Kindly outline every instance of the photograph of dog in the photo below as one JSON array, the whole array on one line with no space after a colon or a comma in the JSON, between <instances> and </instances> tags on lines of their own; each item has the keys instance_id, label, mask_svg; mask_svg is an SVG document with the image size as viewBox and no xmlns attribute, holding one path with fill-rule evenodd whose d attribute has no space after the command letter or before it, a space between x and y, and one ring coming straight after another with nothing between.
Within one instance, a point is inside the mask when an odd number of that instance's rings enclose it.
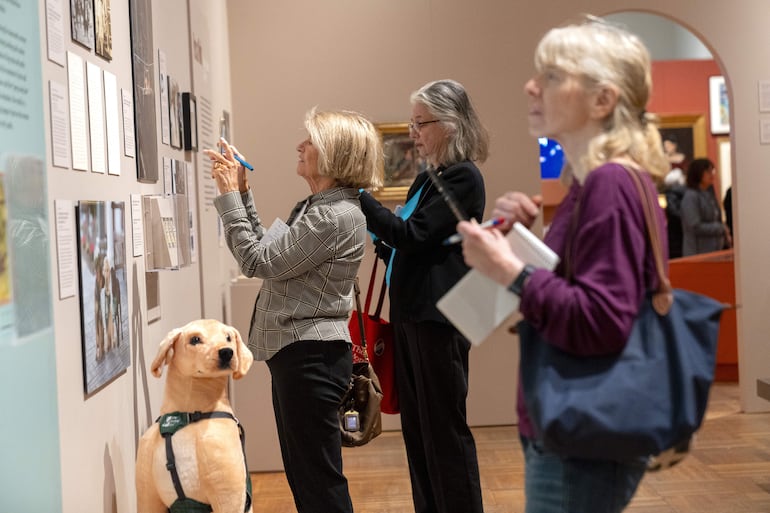
<instances>
[{"instance_id":1,"label":"photograph of dog","mask_svg":"<svg viewBox=\"0 0 770 513\"><path fill-rule=\"evenodd\" d=\"M130 360L129 344L124 342L128 337L128 312L121 307L127 303L127 295L125 259L125 202L79 201L78 208L79 266L84 379L86 394L95 392L128 368Z\"/></svg>"},{"instance_id":2,"label":"photograph of dog","mask_svg":"<svg viewBox=\"0 0 770 513\"><path fill-rule=\"evenodd\" d=\"M155 377L161 377L164 365L168 367L160 416L145 432L139 442L136 465L137 510L141 513L167 513L172 504L181 499L211 506L214 513L238 513L251 512L250 483L244 452L241 427L235 416L228 397L228 378L241 379L253 364L253 355L244 343L237 329L212 319L200 319L169 332L161 343L150 370Z\"/></svg>"}]
</instances>

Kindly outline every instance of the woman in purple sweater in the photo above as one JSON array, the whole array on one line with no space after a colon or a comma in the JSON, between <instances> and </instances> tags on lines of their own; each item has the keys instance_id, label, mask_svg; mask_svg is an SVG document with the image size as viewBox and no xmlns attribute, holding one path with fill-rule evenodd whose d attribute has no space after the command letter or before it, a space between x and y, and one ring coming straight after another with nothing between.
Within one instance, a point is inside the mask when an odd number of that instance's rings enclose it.
<instances>
[{"instance_id":1,"label":"woman in purple sweater","mask_svg":"<svg viewBox=\"0 0 770 513\"><path fill-rule=\"evenodd\" d=\"M529 131L534 136L556 139L565 151L565 166L560 177L570 190L555 214L544 241L562 258L554 272L525 266L502 235L516 220L529 227L539 213L539 200L518 192L509 192L497 200L493 215L507 218L501 230L483 230L474 222L461 222L457 228L464 236L463 250L466 262L521 297L520 312L547 340L565 351L590 357L621 352L646 290L657 287L656 269L646 233L641 199L624 166L640 170L651 193L656 194L651 175L661 178L668 168L658 131L646 109L651 89L650 56L638 37L593 17L582 23L551 30L541 39L535 54L536 74L524 85L529 101ZM644 461L611 461L568 458L544 450L535 437L519 385L518 402L519 426L525 457L526 513L606 513L622 511L631 499L645 471ZM665 233L665 218L661 209L656 213L661 233ZM564 262L569 258L572 277L566 277Z\"/></svg>"}]
</instances>

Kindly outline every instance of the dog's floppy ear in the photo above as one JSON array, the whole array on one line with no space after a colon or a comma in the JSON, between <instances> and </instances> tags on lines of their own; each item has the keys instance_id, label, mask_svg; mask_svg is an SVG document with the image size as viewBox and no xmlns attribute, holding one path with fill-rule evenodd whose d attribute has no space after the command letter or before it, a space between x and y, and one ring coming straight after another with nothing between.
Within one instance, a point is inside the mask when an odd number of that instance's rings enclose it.
<instances>
[{"instance_id":1,"label":"dog's floppy ear","mask_svg":"<svg viewBox=\"0 0 770 513\"><path fill-rule=\"evenodd\" d=\"M241 336L238 330L234 329L236 341L238 360L238 367L233 374L233 379L240 379L248 372L254 360L252 352L242 340Z\"/></svg>"},{"instance_id":2,"label":"dog's floppy ear","mask_svg":"<svg viewBox=\"0 0 770 513\"><path fill-rule=\"evenodd\" d=\"M151 366L151 372L156 377L160 377L162 374L162 369L163 365L169 364L174 355L174 343L183 332L183 328L178 328L171 330L160 344L158 352Z\"/></svg>"}]
</instances>

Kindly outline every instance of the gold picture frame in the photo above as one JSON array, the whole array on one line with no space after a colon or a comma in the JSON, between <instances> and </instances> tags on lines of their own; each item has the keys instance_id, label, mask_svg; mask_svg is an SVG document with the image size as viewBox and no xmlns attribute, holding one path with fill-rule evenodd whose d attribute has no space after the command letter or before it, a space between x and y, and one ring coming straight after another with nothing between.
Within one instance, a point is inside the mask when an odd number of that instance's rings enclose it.
<instances>
[{"instance_id":1,"label":"gold picture frame","mask_svg":"<svg viewBox=\"0 0 770 513\"><path fill-rule=\"evenodd\" d=\"M659 128L662 140L667 135L671 134L676 136L679 151L684 153L688 162L692 161L695 158L707 157L706 119L704 114L659 114Z\"/></svg>"},{"instance_id":2,"label":"gold picture frame","mask_svg":"<svg viewBox=\"0 0 770 513\"><path fill-rule=\"evenodd\" d=\"M408 122L400 123L384 123L375 125L382 138L384 154L384 164L383 187L374 192L374 196L381 201L405 201L408 190L418 173L425 169L427 165L417 154L414 146L414 142L410 136Z\"/></svg>"}]
</instances>

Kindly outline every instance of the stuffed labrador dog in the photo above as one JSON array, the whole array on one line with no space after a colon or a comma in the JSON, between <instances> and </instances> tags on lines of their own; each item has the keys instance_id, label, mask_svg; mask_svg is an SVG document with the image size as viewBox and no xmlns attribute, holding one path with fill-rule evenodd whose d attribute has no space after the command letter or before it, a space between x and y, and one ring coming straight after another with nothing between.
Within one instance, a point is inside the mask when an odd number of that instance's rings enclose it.
<instances>
[{"instance_id":1,"label":"stuffed labrador dog","mask_svg":"<svg viewBox=\"0 0 770 513\"><path fill-rule=\"evenodd\" d=\"M214 513L238 513L251 512L250 483L245 460L241 427L234 415L227 396L228 376L239 379L248 371L253 361L253 355L243 342L237 329L214 320L194 320L183 327L172 330L161 343L158 353L151 365L153 375L160 378L164 364L168 366L161 416L141 437L137 453L136 480L138 513L165 513L170 511L205 511L208 504Z\"/></svg>"}]
</instances>

